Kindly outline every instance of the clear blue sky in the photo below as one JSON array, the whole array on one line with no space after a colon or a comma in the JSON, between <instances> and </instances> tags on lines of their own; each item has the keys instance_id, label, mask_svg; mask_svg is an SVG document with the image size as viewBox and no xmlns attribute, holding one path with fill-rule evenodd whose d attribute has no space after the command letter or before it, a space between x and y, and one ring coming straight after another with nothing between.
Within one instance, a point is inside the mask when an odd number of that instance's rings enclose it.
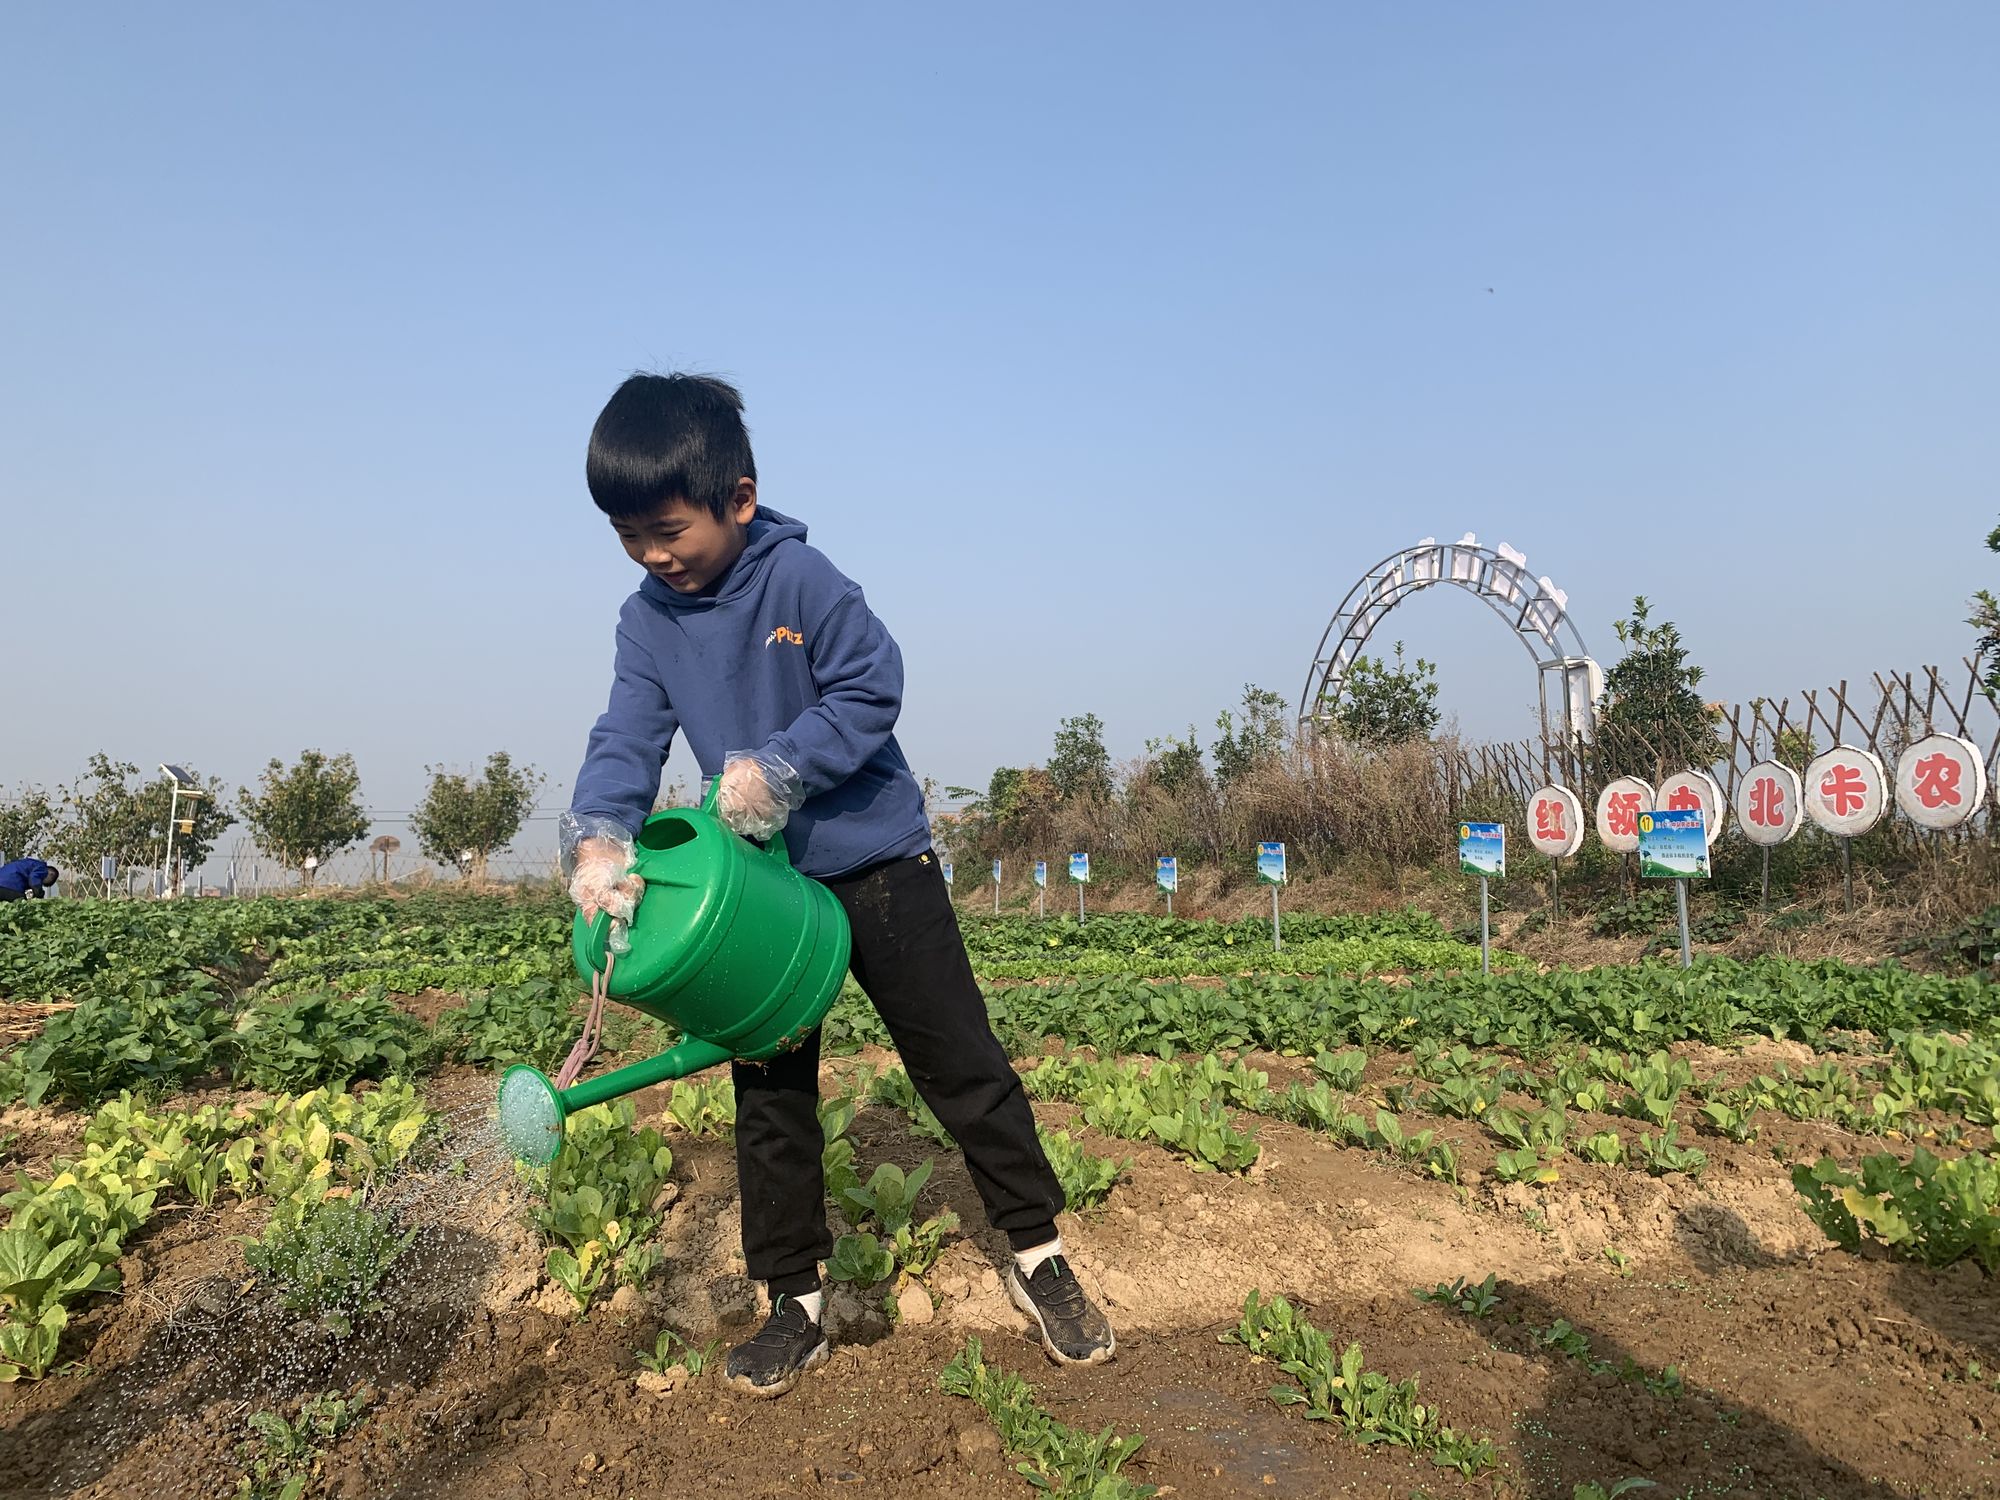
<instances>
[{"instance_id":1,"label":"clear blue sky","mask_svg":"<svg viewBox=\"0 0 2000 1500\"><path fill-rule=\"evenodd\" d=\"M2000 573L1978 542L1999 517L2000 9L1821 4L1736 6L665 6L13 7L0 34L5 246L0 263L0 495L7 631L0 785L68 778L97 747L145 765L180 757L236 783L307 745L356 753L372 806L408 808L430 763L472 765L499 746L548 769L559 807L606 687L614 612L636 578L582 489L584 440L603 397L635 366L726 372L745 389L767 501L804 519L902 641L910 683L901 733L918 772L959 783L1044 754L1060 715L1099 712L1115 755L1215 715L1250 679L1296 697L1328 614L1361 570L1421 535L1509 540L1563 587L1597 656L1616 657L1609 624L1641 590L1682 627L1717 696L1743 698L1962 655L1966 595ZM1389 631L1440 662L1444 706L1477 736L1527 733L1535 682L1526 657L1472 599L1431 594L1397 614Z\"/></svg>"}]
</instances>

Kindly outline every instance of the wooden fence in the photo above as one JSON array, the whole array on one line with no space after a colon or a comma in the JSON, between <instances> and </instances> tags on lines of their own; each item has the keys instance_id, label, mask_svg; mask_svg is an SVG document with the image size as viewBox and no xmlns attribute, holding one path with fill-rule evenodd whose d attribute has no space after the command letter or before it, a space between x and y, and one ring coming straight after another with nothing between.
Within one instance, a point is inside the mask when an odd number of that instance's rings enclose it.
<instances>
[{"instance_id":1,"label":"wooden fence","mask_svg":"<svg viewBox=\"0 0 2000 1500\"><path fill-rule=\"evenodd\" d=\"M1801 770L1809 757L1841 743L1874 752L1891 773L1906 746L1935 732L1961 736L1981 749L1989 773L1986 801L1965 828L1990 839L2000 833L2000 703L1983 689L1978 663L1968 657L1956 668L1923 667L1911 672L1873 673L1867 683L1850 680L1784 697L1720 706L1716 729L1726 748L1718 759L1671 744L1645 746L1660 773L1700 768L1715 778L1732 806L1738 781L1758 761L1777 758ZM1616 773L1603 746L1538 736L1519 741L1440 749L1441 767L1454 807L1502 796L1523 802L1538 788L1555 781L1569 786L1590 806L1597 792Z\"/></svg>"}]
</instances>

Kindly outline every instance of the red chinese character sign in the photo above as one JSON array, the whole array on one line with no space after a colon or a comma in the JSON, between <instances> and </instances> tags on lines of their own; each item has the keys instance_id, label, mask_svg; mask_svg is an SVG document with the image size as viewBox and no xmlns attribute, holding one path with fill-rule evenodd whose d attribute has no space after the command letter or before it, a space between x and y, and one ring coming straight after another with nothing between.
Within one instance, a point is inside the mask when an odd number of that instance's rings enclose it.
<instances>
[{"instance_id":1,"label":"red chinese character sign","mask_svg":"<svg viewBox=\"0 0 2000 1500\"><path fill-rule=\"evenodd\" d=\"M1791 768L1773 761L1765 761L1752 766L1738 783L1734 811L1744 836L1753 844L1768 848L1789 840L1800 828L1804 816L1800 777Z\"/></svg>"},{"instance_id":2,"label":"red chinese character sign","mask_svg":"<svg viewBox=\"0 0 2000 1500\"><path fill-rule=\"evenodd\" d=\"M1704 772L1688 770L1667 778L1658 788L1655 810L1676 812L1699 810L1702 814L1706 839L1711 847L1722 831L1724 816L1724 806L1721 790L1715 781Z\"/></svg>"},{"instance_id":3,"label":"red chinese character sign","mask_svg":"<svg viewBox=\"0 0 2000 1500\"><path fill-rule=\"evenodd\" d=\"M1595 820L1597 833L1605 848L1615 853L1630 854L1638 849L1640 815L1655 810L1654 791L1649 783L1637 777L1620 777L1607 784L1597 798Z\"/></svg>"},{"instance_id":4,"label":"red chinese character sign","mask_svg":"<svg viewBox=\"0 0 2000 1500\"><path fill-rule=\"evenodd\" d=\"M1804 778L1804 800L1808 816L1827 833L1849 838L1865 833L1879 822L1887 807L1887 776L1879 759L1869 751L1840 745L1813 759Z\"/></svg>"},{"instance_id":5,"label":"red chinese character sign","mask_svg":"<svg viewBox=\"0 0 2000 1500\"><path fill-rule=\"evenodd\" d=\"M1906 816L1925 829L1945 831L1966 821L1986 802L1987 780L1983 758L1974 743L1955 736L1933 734L1909 746L1898 759L1895 778L1895 800Z\"/></svg>"},{"instance_id":6,"label":"red chinese character sign","mask_svg":"<svg viewBox=\"0 0 2000 1500\"><path fill-rule=\"evenodd\" d=\"M1531 843L1538 852L1552 859L1570 858L1580 850L1584 836L1583 813L1579 799L1567 787L1548 785L1532 794L1527 803L1527 828Z\"/></svg>"}]
</instances>

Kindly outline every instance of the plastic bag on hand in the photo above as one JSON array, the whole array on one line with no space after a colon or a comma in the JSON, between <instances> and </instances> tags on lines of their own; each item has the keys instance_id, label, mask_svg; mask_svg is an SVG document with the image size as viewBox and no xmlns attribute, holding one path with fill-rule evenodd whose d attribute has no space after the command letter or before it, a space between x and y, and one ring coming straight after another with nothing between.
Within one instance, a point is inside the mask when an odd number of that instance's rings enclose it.
<instances>
[{"instance_id":1,"label":"plastic bag on hand","mask_svg":"<svg viewBox=\"0 0 2000 1500\"><path fill-rule=\"evenodd\" d=\"M630 832L613 818L564 812L558 822L560 866L572 898L588 920L601 910L613 918L608 946L613 953L629 952L628 928L644 890L644 882L634 871L634 844Z\"/></svg>"},{"instance_id":2,"label":"plastic bag on hand","mask_svg":"<svg viewBox=\"0 0 2000 1500\"><path fill-rule=\"evenodd\" d=\"M769 839L783 828L791 812L801 806L807 797L798 773L787 761L769 751L733 751L726 757L717 799L717 813L726 826L743 836L761 841Z\"/></svg>"}]
</instances>

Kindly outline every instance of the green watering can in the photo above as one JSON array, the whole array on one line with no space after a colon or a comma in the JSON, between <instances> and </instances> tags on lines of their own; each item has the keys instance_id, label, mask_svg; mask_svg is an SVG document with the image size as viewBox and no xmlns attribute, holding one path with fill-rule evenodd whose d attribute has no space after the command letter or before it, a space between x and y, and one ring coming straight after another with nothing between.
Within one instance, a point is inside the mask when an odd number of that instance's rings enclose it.
<instances>
[{"instance_id":1,"label":"green watering can","mask_svg":"<svg viewBox=\"0 0 2000 1500\"><path fill-rule=\"evenodd\" d=\"M728 829L714 813L719 777L701 808L674 808L650 816L636 839L635 868L647 887L629 931L630 951L616 957L607 986L608 996L678 1028L685 1038L664 1053L564 1089L529 1065L508 1068L498 1089L501 1137L515 1157L539 1165L555 1158L569 1113L733 1059L763 1061L796 1046L822 1019L842 987L850 956L850 928L844 912L829 890L792 869L781 833L762 849ZM571 948L579 975L593 984L607 966L612 920L603 912L587 923L577 914Z\"/></svg>"}]
</instances>

